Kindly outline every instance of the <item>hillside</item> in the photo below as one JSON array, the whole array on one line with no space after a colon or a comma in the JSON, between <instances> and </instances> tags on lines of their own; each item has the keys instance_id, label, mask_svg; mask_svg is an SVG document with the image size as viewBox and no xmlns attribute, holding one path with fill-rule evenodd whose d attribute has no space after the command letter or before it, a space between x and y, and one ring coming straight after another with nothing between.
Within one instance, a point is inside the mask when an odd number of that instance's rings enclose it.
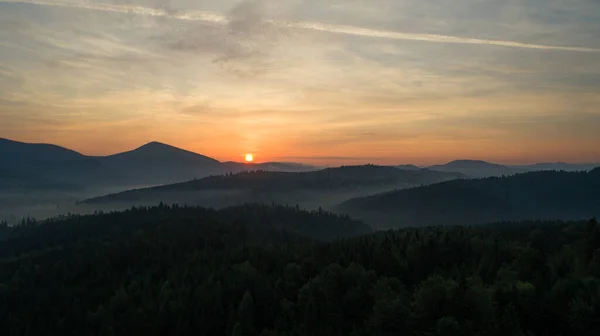
<instances>
[{"instance_id":1,"label":"hillside","mask_svg":"<svg viewBox=\"0 0 600 336\"><path fill-rule=\"evenodd\" d=\"M85 159L85 156L79 153L59 146L48 144L43 144L25 143L2 138L0 138L0 157L10 160L6 162L39 162L62 161L73 161Z\"/></svg>"},{"instance_id":2,"label":"hillside","mask_svg":"<svg viewBox=\"0 0 600 336\"><path fill-rule=\"evenodd\" d=\"M0 154L3 164L0 168L0 187L29 190L38 187L60 191L64 189L83 189L96 186L109 187L123 186L122 190L141 185L159 185L186 181L213 175L256 170L300 172L317 170L312 166L294 163L274 162L251 164L232 162L221 162L206 156L158 142L151 142L133 150L106 156L88 156L56 145L24 143L0 138Z\"/></svg>"},{"instance_id":3,"label":"hillside","mask_svg":"<svg viewBox=\"0 0 600 336\"><path fill-rule=\"evenodd\" d=\"M538 163L530 165L518 166L514 167L522 169L529 171L550 170L569 171L588 171L600 166L600 164L592 164L594 163L586 164L574 164L562 162L554 162L550 163Z\"/></svg>"},{"instance_id":4,"label":"hillside","mask_svg":"<svg viewBox=\"0 0 600 336\"><path fill-rule=\"evenodd\" d=\"M525 172L526 170L520 168L510 167L478 160L457 160L441 165L437 165L428 167L429 169L438 171L462 173L468 176L477 178L495 176L511 175L516 173Z\"/></svg>"},{"instance_id":5,"label":"hillside","mask_svg":"<svg viewBox=\"0 0 600 336\"><path fill-rule=\"evenodd\" d=\"M62 190L63 189L79 189L97 185L116 183L119 175L110 170L96 159L85 156L77 152L58 146L47 144L34 144L18 142L0 138L0 157L2 161L2 167L0 167L0 185L13 189L33 189L37 188Z\"/></svg>"},{"instance_id":6,"label":"hillside","mask_svg":"<svg viewBox=\"0 0 600 336\"><path fill-rule=\"evenodd\" d=\"M370 230L358 222L322 212L309 213L289 208L254 206L220 211L192 208L158 206L131 209L127 212L58 218L39 224L32 220L16 228L0 227L0 301L0 333L20 335L279 335L315 336L336 335L596 335L600 333L597 314L600 309L600 262L596 256L600 246L600 227L596 221L504 223L485 227L435 227L390 231L333 241L318 241L324 231L329 235L354 229L365 234Z\"/></svg>"},{"instance_id":7,"label":"hillside","mask_svg":"<svg viewBox=\"0 0 600 336\"><path fill-rule=\"evenodd\" d=\"M129 181L133 184L147 184L156 185L183 181L206 176L220 172L219 162L211 158L195 153L157 142L151 142L136 149L114 155L96 158L101 162L112 169L119 171L126 176Z\"/></svg>"},{"instance_id":8,"label":"hillside","mask_svg":"<svg viewBox=\"0 0 600 336\"><path fill-rule=\"evenodd\" d=\"M422 169L418 167L418 166L410 164L403 164L405 165L401 165L395 166L396 168L404 170L418 170Z\"/></svg>"},{"instance_id":9,"label":"hillside","mask_svg":"<svg viewBox=\"0 0 600 336\"><path fill-rule=\"evenodd\" d=\"M474 178L496 177L505 176L528 172L539 171L570 171L574 172L579 171L588 171L596 167L600 167L600 164L576 164L560 162L550 163L539 163L528 165L523 165L509 166L497 164L479 160L456 160L446 164L430 166L429 169L433 170L449 172L458 172Z\"/></svg>"},{"instance_id":10,"label":"hillside","mask_svg":"<svg viewBox=\"0 0 600 336\"><path fill-rule=\"evenodd\" d=\"M554 171L532 172L506 177L469 180L457 180L421 187L395 191L347 201L337 206L336 210L382 225L395 227L402 226L456 224L476 224L504 220L545 219L576 219L600 216L600 167L590 172L558 172Z\"/></svg>"},{"instance_id":11,"label":"hillside","mask_svg":"<svg viewBox=\"0 0 600 336\"><path fill-rule=\"evenodd\" d=\"M232 173L234 174L242 172L255 171L260 170L264 171L279 172L306 172L318 170L320 169L314 166L301 164L297 163L275 162L255 163L245 163L229 161L227 162L222 162L220 166L220 171L224 174Z\"/></svg>"},{"instance_id":12,"label":"hillside","mask_svg":"<svg viewBox=\"0 0 600 336\"><path fill-rule=\"evenodd\" d=\"M367 166L347 166L336 168L329 168L317 171L296 173L259 171L246 172L209 177L187 182L124 192L91 199L83 202L87 204L100 204L142 202L154 203L161 201L169 203L186 203L198 201L200 197L205 197L214 203L199 203L203 205L217 206L219 197L228 205L249 202L256 202L312 205L312 207L333 205L335 200L341 201L355 195L367 195L381 191L439 182L462 177L461 174L437 172L427 170L407 171L385 166L365 165Z\"/></svg>"},{"instance_id":13,"label":"hillside","mask_svg":"<svg viewBox=\"0 0 600 336\"><path fill-rule=\"evenodd\" d=\"M81 209L73 205L76 201L95 196L138 188L187 181L208 176L257 169L279 171L314 171L314 167L299 164L274 162L249 165L242 163L231 162L223 163L205 156L157 142L152 142L134 150L103 157L92 157L56 145L24 143L0 138L0 220L10 219L12 223L16 217L31 216L47 217L70 211L77 212Z\"/></svg>"}]
</instances>

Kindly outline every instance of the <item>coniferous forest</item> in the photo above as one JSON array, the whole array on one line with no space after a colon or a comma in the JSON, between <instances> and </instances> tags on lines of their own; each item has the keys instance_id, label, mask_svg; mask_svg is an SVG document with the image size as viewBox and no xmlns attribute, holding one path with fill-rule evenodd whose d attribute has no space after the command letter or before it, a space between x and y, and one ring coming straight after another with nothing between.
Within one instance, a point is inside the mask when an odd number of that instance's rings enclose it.
<instances>
[{"instance_id":1,"label":"coniferous forest","mask_svg":"<svg viewBox=\"0 0 600 336\"><path fill-rule=\"evenodd\" d=\"M600 228L596 220L569 222L512 222L469 227L456 226L412 228L376 233L361 222L322 211L308 211L278 206L249 205L219 210L161 205L149 208L135 208L122 212L66 216L41 222L26 220L14 227L0 225L0 334L6 335L394 335L600 335Z\"/></svg>"}]
</instances>

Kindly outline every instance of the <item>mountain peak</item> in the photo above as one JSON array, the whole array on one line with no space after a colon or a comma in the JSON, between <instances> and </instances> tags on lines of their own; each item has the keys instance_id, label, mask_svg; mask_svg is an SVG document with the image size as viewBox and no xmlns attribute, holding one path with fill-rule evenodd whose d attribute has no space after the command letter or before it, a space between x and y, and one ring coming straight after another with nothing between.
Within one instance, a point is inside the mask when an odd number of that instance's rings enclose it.
<instances>
[{"instance_id":1,"label":"mountain peak","mask_svg":"<svg viewBox=\"0 0 600 336\"><path fill-rule=\"evenodd\" d=\"M465 163L474 164L492 164L486 161L480 160L463 159L459 159L461 160L455 160L448 163L449 164L461 164L459 163L467 164Z\"/></svg>"},{"instance_id":2,"label":"mountain peak","mask_svg":"<svg viewBox=\"0 0 600 336\"><path fill-rule=\"evenodd\" d=\"M486 161L480 160L474 160L465 159L461 160L455 160L447 163L447 164L441 166L454 167L465 167L463 168L472 167L505 167L503 166L495 163L491 163Z\"/></svg>"},{"instance_id":3,"label":"mountain peak","mask_svg":"<svg viewBox=\"0 0 600 336\"><path fill-rule=\"evenodd\" d=\"M137 161L135 160L141 160L147 165L150 159L159 162L169 161L173 164L188 165L194 163L198 163L202 162L206 163L217 164L218 161L206 156L167 144L155 141L152 141L133 150L112 155L104 158L109 160L122 159Z\"/></svg>"},{"instance_id":4,"label":"mountain peak","mask_svg":"<svg viewBox=\"0 0 600 336\"><path fill-rule=\"evenodd\" d=\"M188 155L202 156L202 155L183 149L167 144L161 142L153 141L136 148L130 152L135 153L158 154L162 155L167 154L178 153L182 154L184 153Z\"/></svg>"},{"instance_id":5,"label":"mountain peak","mask_svg":"<svg viewBox=\"0 0 600 336\"><path fill-rule=\"evenodd\" d=\"M175 147L161 142L155 141L151 141L141 146L134 150L147 149L158 148L162 148L179 149Z\"/></svg>"},{"instance_id":6,"label":"mountain peak","mask_svg":"<svg viewBox=\"0 0 600 336\"><path fill-rule=\"evenodd\" d=\"M403 164L401 165L394 166L398 169L405 170L418 170L422 169L417 166L412 164Z\"/></svg>"}]
</instances>

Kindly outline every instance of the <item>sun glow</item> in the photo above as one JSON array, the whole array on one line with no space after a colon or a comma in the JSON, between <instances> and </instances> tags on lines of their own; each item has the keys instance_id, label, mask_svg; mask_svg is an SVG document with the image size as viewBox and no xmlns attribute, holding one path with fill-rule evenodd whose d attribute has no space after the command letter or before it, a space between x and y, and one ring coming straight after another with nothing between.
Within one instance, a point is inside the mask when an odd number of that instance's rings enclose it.
<instances>
[{"instance_id":1,"label":"sun glow","mask_svg":"<svg viewBox=\"0 0 600 336\"><path fill-rule=\"evenodd\" d=\"M253 162L254 158L252 154L246 154L245 157L245 161L248 162Z\"/></svg>"}]
</instances>

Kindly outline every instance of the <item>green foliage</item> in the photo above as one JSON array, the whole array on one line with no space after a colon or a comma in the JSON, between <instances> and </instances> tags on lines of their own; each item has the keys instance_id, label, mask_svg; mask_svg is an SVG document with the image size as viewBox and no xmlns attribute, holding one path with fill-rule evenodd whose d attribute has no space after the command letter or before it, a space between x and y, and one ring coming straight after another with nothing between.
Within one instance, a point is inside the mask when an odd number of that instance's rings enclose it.
<instances>
[{"instance_id":1,"label":"green foliage","mask_svg":"<svg viewBox=\"0 0 600 336\"><path fill-rule=\"evenodd\" d=\"M150 208L135 208L125 212L60 218L41 223L31 220L20 227L8 228L8 237L0 246L0 331L4 335L191 335L315 335L486 335L600 335L600 280L597 275L600 244L597 221L504 223L486 227L431 227L398 230L327 242L315 240L335 238L335 230L352 228L357 222L320 211L311 213L284 207L247 206L219 211L161 205Z\"/></svg>"}]
</instances>

